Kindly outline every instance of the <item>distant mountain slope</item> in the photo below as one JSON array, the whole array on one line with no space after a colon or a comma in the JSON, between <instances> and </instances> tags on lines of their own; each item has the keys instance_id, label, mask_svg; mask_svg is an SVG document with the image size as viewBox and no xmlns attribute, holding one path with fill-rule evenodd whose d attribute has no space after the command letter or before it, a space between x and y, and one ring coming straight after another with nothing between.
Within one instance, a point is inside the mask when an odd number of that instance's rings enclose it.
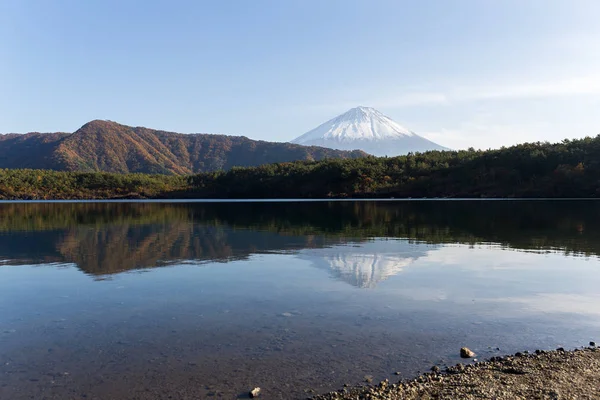
<instances>
[{"instance_id":1,"label":"distant mountain slope","mask_svg":"<svg viewBox=\"0 0 600 400\"><path fill-rule=\"evenodd\" d=\"M0 168L20 168L43 169L51 169L53 164L52 155L53 150L56 146L56 142L71 134L67 133L29 133L27 134L10 134L0 135Z\"/></svg>"},{"instance_id":2,"label":"distant mountain slope","mask_svg":"<svg viewBox=\"0 0 600 400\"><path fill-rule=\"evenodd\" d=\"M358 149L377 156L395 156L402 155L412 152L422 152L430 150L448 150L448 149L424 138L405 128L375 109L367 107L357 107L322 124L316 128L293 140L292 143L319 146L335 149L346 150L353 150Z\"/></svg>"},{"instance_id":3,"label":"distant mountain slope","mask_svg":"<svg viewBox=\"0 0 600 400\"><path fill-rule=\"evenodd\" d=\"M300 160L321 160L327 158L357 158L367 155L360 151L348 152L313 146L309 147L287 143L279 143L251 140L246 137L204 134L182 134L128 126L109 121L94 120L84 125L74 133L32 133L23 135L15 134L0 135L0 168L34 168L73 171L101 171L123 173L135 172L173 174L186 174L228 169L234 166L254 166L268 163L285 162Z\"/></svg>"}]
</instances>

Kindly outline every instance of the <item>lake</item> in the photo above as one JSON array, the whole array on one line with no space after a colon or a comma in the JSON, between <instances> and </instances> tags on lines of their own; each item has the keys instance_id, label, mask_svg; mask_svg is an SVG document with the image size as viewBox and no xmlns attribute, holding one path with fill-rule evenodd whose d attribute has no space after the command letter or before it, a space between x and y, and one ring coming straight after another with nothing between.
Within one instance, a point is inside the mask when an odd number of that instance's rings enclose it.
<instances>
[{"instance_id":1,"label":"lake","mask_svg":"<svg viewBox=\"0 0 600 400\"><path fill-rule=\"evenodd\" d=\"M600 338L600 203L593 201L393 201L289 202L174 202L0 203L0 399L157 399L244 398L249 390L259 385L266 399L299 399L373 379L412 377L437 365L441 367L461 362L458 349L468 345L481 359L526 350L580 347Z\"/></svg>"}]
</instances>

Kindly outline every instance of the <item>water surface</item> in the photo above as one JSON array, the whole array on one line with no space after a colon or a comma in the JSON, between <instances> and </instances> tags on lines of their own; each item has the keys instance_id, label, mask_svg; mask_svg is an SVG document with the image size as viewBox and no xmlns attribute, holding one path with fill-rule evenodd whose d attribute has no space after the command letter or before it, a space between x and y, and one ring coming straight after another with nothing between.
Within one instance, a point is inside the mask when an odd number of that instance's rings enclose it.
<instances>
[{"instance_id":1,"label":"water surface","mask_svg":"<svg viewBox=\"0 0 600 400\"><path fill-rule=\"evenodd\" d=\"M600 337L600 263L600 203L586 201L464 202L397 202L143 203L0 203L0 399L83 398L92 399L235 398L259 385L268 399L300 398L364 381L366 374L378 379L393 378L396 370L408 378L435 365L456 364L459 347L469 346L483 358L524 350L582 346Z\"/></svg>"}]
</instances>

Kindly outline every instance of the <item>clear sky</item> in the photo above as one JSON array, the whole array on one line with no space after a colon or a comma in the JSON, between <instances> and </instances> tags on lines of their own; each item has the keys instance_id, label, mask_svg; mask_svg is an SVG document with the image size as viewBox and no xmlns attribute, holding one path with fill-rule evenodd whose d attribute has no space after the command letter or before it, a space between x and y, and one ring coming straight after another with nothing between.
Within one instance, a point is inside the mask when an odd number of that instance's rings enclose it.
<instances>
[{"instance_id":1,"label":"clear sky","mask_svg":"<svg viewBox=\"0 0 600 400\"><path fill-rule=\"evenodd\" d=\"M486 148L525 142L600 135L600 0L254 0L172 1L139 0L0 0L0 132L74 131L91 119L108 119L130 125L190 133L195 132L236 134L264 140L289 141L353 106L373 106L415 132L450 148Z\"/></svg>"}]
</instances>

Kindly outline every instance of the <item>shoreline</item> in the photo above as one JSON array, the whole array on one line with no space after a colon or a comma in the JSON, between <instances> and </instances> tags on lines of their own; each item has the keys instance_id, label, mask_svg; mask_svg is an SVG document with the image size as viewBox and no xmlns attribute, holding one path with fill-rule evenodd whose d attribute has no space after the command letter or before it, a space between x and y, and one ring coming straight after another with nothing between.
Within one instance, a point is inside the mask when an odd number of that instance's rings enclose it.
<instances>
[{"instance_id":1,"label":"shoreline","mask_svg":"<svg viewBox=\"0 0 600 400\"><path fill-rule=\"evenodd\" d=\"M348 197L342 198L338 197L324 198L191 198L182 198L155 197L141 198L128 197L102 198L71 198L37 199L0 198L0 204L72 203L262 203L325 202L446 202L524 202L547 201L599 201L600 197L486 197L482 198L478 197L424 197L420 198L402 197L395 198L377 197Z\"/></svg>"},{"instance_id":2,"label":"shoreline","mask_svg":"<svg viewBox=\"0 0 600 400\"><path fill-rule=\"evenodd\" d=\"M341 400L384 399L388 400L439 399L600 399L600 349L591 341L590 346L567 351L561 348L550 351L537 350L533 353L520 352L502 357L493 357L488 360L469 364L458 364L442 370L432 366L432 372L426 373L412 379L402 379L397 383L392 383L386 380L378 384L347 388L313 397L312 400Z\"/></svg>"}]
</instances>

